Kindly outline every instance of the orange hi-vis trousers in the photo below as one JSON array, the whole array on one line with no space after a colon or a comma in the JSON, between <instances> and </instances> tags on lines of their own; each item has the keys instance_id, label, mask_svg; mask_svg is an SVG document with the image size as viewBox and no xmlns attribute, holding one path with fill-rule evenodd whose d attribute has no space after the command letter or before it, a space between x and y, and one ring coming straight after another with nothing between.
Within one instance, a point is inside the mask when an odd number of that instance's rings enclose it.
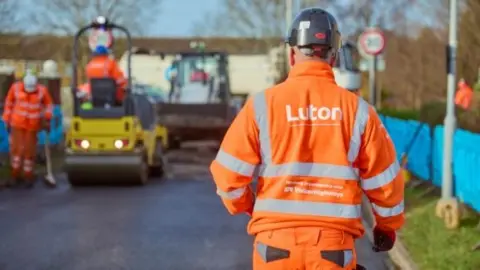
<instances>
[{"instance_id":1,"label":"orange hi-vis trousers","mask_svg":"<svg viewBox=\"0 0 480 270\"><path fill-rule=\"evenodd\" d=\"M23 175L26 180L33 180L34 174L33 175L34 170L36 154L37 140L37 132L20 128L12 127L10 138L10 151L11 169L12 177L16 178L20 177L21 172L23 171Z\"/></svg>"},{"instance_id":2,"label":"orange hi-vis trousers","mask_svg":"<svg viewBox=\"0 0 480 270\"><path fill-rule=\"evenodd\" d=\"M292 228L275 230L262 232L256 235L254 244L253 261L253 270L344 270L354 270L356 266L355 240L351 235L345 232L327 228L305 227Z\"/></svg>"}]
</instances>

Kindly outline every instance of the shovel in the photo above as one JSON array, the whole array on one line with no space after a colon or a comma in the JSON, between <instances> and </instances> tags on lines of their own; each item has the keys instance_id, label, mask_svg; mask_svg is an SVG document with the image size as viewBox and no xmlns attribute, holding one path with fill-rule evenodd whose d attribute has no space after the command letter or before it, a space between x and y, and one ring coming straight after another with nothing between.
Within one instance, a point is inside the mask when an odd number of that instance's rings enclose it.
<instances>
[{"instance_id":1,"label":"shovel","mask_svg":"<svg viewBox=\"0 0 480 270\"><path fill-rule=\"evenodd\" d=\"M46 161L46 174L44 178L44 182L48 187L52 187L52 188L56 187L56 181L53 175L52 170L52 163L50 150L49 139L48 133L46 133L45 140L44 148Z\"/></svg>"}]
</instances>

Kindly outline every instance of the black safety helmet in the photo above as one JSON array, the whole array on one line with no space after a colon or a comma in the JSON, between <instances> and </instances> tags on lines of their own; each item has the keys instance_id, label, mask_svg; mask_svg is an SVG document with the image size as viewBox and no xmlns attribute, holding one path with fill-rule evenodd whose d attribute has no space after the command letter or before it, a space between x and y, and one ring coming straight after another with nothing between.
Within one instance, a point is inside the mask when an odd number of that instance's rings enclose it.
<instances>
[{"instance_id":1,"label":"black safety helmet","mask_svg":"<svg viewBox=\"0 0 480 270\"><path fill-rule=\"evenodd\" d=\"M292 47L298 47L302 52L308 56L317 56L326 59L336 56L337 52L341 46L341 37L336 20L329 12L319 8L309 8L301 11L294 20L287 34L285 42Z\"/></svg>"}]
</instances>

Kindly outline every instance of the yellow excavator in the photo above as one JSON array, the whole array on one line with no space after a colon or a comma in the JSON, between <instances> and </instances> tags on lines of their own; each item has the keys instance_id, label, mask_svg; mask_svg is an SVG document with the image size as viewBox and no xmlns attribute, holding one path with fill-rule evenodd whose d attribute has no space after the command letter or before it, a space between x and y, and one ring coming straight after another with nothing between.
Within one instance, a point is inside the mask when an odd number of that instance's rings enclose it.
<instances>
[{"instance_id":1,"label":"yellow excavator","mask_svg":"<svg viewBox=\"0 0 480 270\"><path fill-rule=\"evenodd\" d=\"M66 137L65 168L70 184L74 186L92 184L146 184L149 178L153 176L161 176L165 168L165 155L164 150L168 145L168 134L166 128L157 124L156 105L145 93L135 93L132 88L132 81L129 75L125 97L121 105L116 102L116 94L117 86L115 80L111 78L90 79L90 106L82 106L82 100L77 97L77 51L82 34L89 30L96 30L101 29L108 31L115 29L121 31L126 35L128 47L126 51L131 52L132 43L129 31L123 27L110 22L104 17L98 17L93 23L80 29L75 36L73 50L71 91L74 98L73 115L70 127ZM128 54L127 72L131 75L131 55Z\"/></svg>"}]
</instances>

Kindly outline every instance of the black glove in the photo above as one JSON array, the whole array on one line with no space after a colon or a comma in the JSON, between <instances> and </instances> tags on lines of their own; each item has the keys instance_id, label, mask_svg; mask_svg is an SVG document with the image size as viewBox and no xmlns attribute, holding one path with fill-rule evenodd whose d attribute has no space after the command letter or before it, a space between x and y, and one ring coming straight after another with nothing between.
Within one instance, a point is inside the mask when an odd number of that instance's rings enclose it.
<instances>
[{"instance_id":1,"label":"black glove","mask_svg":"<svg viewBox=\"0 0 480 270\"><path fill-rule=\"evenodd\" d=\"M392 249L395 243L396 239L396 232L394 231L385 231L381 230L376 227L375 227L373 232L374 236L374 244L373 251L378 252L383 252L388 251Z\"/></svg>"}]
</instances>

